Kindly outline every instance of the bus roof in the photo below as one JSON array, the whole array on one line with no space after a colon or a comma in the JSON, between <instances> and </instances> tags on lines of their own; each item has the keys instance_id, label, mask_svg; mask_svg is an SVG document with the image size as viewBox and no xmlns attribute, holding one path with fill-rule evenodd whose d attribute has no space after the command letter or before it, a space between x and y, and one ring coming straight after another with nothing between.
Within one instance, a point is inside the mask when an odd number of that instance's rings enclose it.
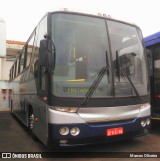
<instances>
[{"instance_id":1,"label":"bus roof","mask_svg":"<svg viewBox=\"0 0 160 161\"><path fill-rule=\"evenodd\" d=\"M53 9L49 11L50 13L59 12L63 12L74 13L88 15L94 16L107 18L112 20L119 21L123 23L125 23L135 26L139 28L139 26L132 22L126 21L121 19L113 18L111 15L104 13L93 11L85 11L87 10L82 11L73 9L64 8L60 8L58 9Z\"/></svg>"},{"instance_id":2,"label":"bus roof","mask_svg":"<svg viewBox=\"0 0 160 161\"><path fill-rule=\"evenodd\" d=\"M144 42L146 47L154 45L158 43L160 43L160 31L158 32L157 32L144 38Z\"/></svg>"}]
</instances>

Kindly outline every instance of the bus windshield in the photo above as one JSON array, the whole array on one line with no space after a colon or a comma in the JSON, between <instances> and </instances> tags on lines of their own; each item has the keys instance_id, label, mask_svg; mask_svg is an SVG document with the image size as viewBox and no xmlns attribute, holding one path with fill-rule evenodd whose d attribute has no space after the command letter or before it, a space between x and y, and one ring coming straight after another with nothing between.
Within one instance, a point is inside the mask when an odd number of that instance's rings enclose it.
<instances>
[{"instance_id":1,"label":"bus windshield","mask_svg":"<svg viewBox=\"0 0 160 161\"><path fill-rule=\"evenodd\" d=\"M108 21L109 32L110 38L111 48L114 67L113 71L114 71L115 92L116 97L117 96L128 95L136 94L135 93L131 87L132 86L126 82L128 82L124 74L123 73L122 68L124 69L127 75L130 79L138 92L140 95L144 95L148 93L147 85L148 83L148 75L146 69L146 59L144 53L142 42L142 36L140 31L138 28L124 24L112 21ZM128 88L125 87L127 86Z\"/></svg>"},{"instance_id":2,"label":"bus windshield","mask_svg":"<svg viewBox=\"0 0 160 161\"><path fill-rule=\"evenodd\" d=\"M117 63L116 53L118 53L119 60L123 66L138 92L139 92L139 95L144 95L148 93L147 88L148 79L147 74L145 61L143 48L142 43L142 37L139 36L139 32L136 27L125 24L119 22L108 20L102 18L92 17L81 15L70 14L62 13L53 13L52 16L52 39L55 46L55 67L53 75L53 87L52 91L55 96L62 97L85 97L89 89L93 84L97 78L100 72L105 66L109 66L108 70L104 73L103 77L100 81L97 86L94 90L92 97L112 97L135 96L133 89L129 84L125 78L121 71L121 67Z\"/></svg>"}]
</instances>

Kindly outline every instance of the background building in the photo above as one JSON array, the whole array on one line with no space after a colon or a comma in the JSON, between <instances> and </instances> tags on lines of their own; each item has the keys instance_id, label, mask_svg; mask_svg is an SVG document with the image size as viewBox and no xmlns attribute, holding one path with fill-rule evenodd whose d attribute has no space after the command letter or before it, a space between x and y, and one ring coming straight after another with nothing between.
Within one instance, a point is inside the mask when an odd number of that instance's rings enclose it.
<instances>
[{"instance_id":1,"label":"background building","mask_svg":"<svg viewBox=\"0 0 160 161\"><path fill-rule=\"evenodd\" d=\"M15 60L17 55L23 47L24 46L24 42L22 42L16 41L8 40L6 42L6 55L1 57L0 60L0 111L3 111L8 110L8 96L9 92L12 92L11 88L10 90L8 85L9 81L9 72L14 60Z\"/></svg>"}]
</instances>

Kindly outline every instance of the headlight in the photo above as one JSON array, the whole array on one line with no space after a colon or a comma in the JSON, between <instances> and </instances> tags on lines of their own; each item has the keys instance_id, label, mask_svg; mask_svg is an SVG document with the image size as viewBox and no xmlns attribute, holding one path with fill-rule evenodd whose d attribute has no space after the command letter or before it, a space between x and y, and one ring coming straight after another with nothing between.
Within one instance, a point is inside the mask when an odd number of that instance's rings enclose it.
<instances>
[{"instance_id":1,"label":"headlight","mask_svg":"<svg viewBox=\"0 0 160 161\"><path fill-rule=\"evenodd\" d=\"M150 124L150 120L149 117L146 121L146 124L149 125Z\"/></svg>"},{"instance_id":2,"label":"headlight","mask_svg":"<svg viewBox=\"0 0 160 161\"><path fill-rule=\"evenodd\" d=\"M71 135L74 136L78 135L80 133L80 129L76 127L75 127L71 129L70 132Z\"/></svg>"},{"instance_id":3,"label":"headlight","mask_svg":"<svg viewBox=\"0 0 160 161\"><path fill-rule=\"evenodd\" d=\"M61 135L66 135L70 132L69 131L68 127L62 127L62 129L61 127L59 131Z\"/></svg>"},{"instance_id":4,"label":"headlight","mask_svg":"<svg viewBox=\"0 0 160 161\"><path fill-rule=\"evenodd\" d=\"M78 109L77 107L58 107L50 106L50 109L63 112L76 113Z\"/></svg>"},{"instance_id":5,"label":"headlight","mask_svg":"<svg viewBox=\"0 0 160 161\"><path fill-rule=\"evenodd\" d=\"M146 120L142 120L144 121L141 121L141 126L144 127L146 126Z\"/></svg>"}]
</instances>

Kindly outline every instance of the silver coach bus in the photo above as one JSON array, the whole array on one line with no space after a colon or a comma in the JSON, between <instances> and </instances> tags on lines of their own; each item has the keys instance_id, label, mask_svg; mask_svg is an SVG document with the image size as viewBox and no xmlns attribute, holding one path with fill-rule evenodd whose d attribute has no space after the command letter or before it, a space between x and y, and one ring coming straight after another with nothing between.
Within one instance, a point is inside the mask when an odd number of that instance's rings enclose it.
<instances>
[{"instance_id":1,"label":"silver coach bus","mask_svg":"<svg viewBox=\"0 0 160 161\"><path fill-rule=\"evenodd\" d=\"M65 10L49 12L44 16L34 30L18 56L10 70L10 87L13 91L10 97L10 106L11 112L31 130L33 134L37 137L48 147L56 147L73 146L102 143L137 137L148 133L150 126L150 105L148 71L146 61L146 55L143 44L143 39L140 28L133 24L113 19L109 16L98 14L96 15L92 14L75 12L65 9Z\"/></svg>"}]
</instances>

